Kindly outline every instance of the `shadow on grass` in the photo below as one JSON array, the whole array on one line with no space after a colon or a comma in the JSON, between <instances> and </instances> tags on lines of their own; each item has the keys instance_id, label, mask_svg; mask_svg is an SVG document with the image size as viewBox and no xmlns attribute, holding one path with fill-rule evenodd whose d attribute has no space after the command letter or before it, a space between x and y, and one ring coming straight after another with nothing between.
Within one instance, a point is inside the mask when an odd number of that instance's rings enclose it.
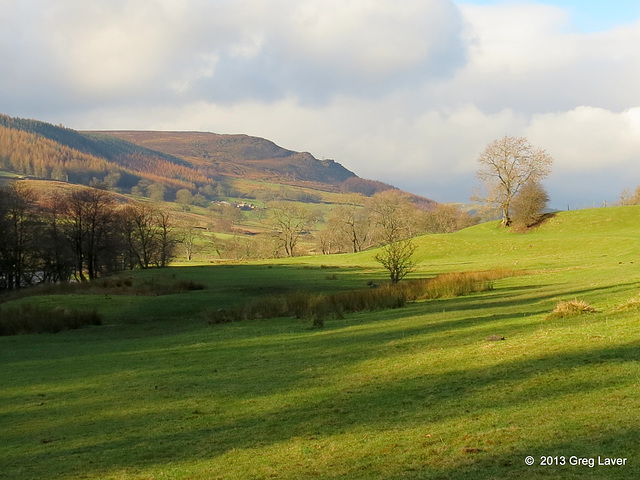
<instances>
[{"instance_id":1,"label":"shadow on grass","mask_svg":"<svg viewBox=\"0 0 640 480\"><path fill-rule=\"evenodd\" d=\"M636 382L636 377L576 375L580 369L606 365L636 364L640 359L638 341L619 346L521 358L487 366L453 368L439 374L419 366L400 373L396 379L378 379L374 373L365 380L335 384L337 376L319 377L320 384L303 386L313 362L301 364L290 359L271 370L269 364L277 361L278 351L274 349L253 364L249 361L235 372L221 371L221 378L210 368L191 367L189 380L176 373L178 365L159 374L139 371L139 377L118 395L129 395L128 404L117 409L85 403L83 392L76 391L71 402L61 395L42 399L53 404L42 409L53 418L66 418L70 424L57 431L50 429L29 435L30 448L12 456L3 471L10 475L18 471L30 472L30 476L15 475L14 478L36 478L44 467L50 477L110 473L121 470L159 467L175 462L211 460L233 451L275 445L297 437L329 438L346 433L368 431L370 436L387 429L407 429L467 421L473 417L488 417L522 408L534 412L541 406L560 401L570 402L596 392L608 392L625 382ZM523 455L586 454L601 449L600 454L609 455L635 452L640 441L604 418L591 418L588 424L577 425L566 443L549 444L547 439L530 438L522 442L532 449L491 456L490 449L471 462L461 459L455 467L430 469L429 461L414 478L463 478L476 472L483 478L514 468L527 478L526 473L534 471L522 465ZM297 370L290 382L268 389L288 365ZM440 432L450 449L462 448L456 433ZM497 425L505 427L523 422L522 419L496 418ZM564 418L560 414L542 419L561 429ZM234 415L220 404L229 402L247 410ZM357 358L333 359L344 367L358 366ZM625 473L640 474L639 465L629 465ZM322 344L307 353L317 361ZM604 429L610 436L591 436L597 429ZM407 472L397 471L398 478L413 478ZM619 440L609 448L607 441L618 436ZM7 441L15 440L8 430L4 434ZM265 406L247 409L254 401ZM296 401L286 399L286 394L295 394ZM247 382L255 382L251 388L241 386ZM65 457L74 460L65 466ZM57 465L48 465L55 457Z\"/></svg>"},{"instance_id":2,"label":"shadow on grass","mask_svg":"<svg viewBox=\"0 0 640 480\"><path fill-rule=\"evenodd\" d=\"M487 329L500 328L499 333L530 333L537 327L528 317L549 312L539 307L560 295L586 295L606 291L607 287L547 292L543 285L538 289L514 286L481 295L415 303L402 310L356 315L321 332L300 332L295 321L257 322L230 326L221 331L204 329L184 344L179 336L163 347L139 343L113 352L79 358L72 350L56 364L56 373L49 378L41 371L34 378L33 365L14 366L33 375L20 381L33 396L39 387L46 397L25 400L24 394L5 394L2 401L9 427L2 434L5 441L23 445L4 460L0 472L10 478L73 478L80 475L113 476L119 471L161 468L180 462L212 461L236 451L266 448L301 437L329 438L366 431L370 436L389 429L409 429L467 422L474 417L496 417L497 426L528 428L523 419L502 418L502 411L515 412L520 408L533 413L549 404L576 402L574 408L596 408L578 402L586 396L609 392L637 377L591 375L594 368L637 364L640 360L639 343L519 357L477 366L465 364L437 367L436 359L406 367L398 362L392 375L379 376L388 366L377 367L377 362L406 353L402 349L390 350L389 342L402 338L417 338L451 331L448 346L481 345ZM571 478L575 470L537 471L523 465L524 455L585 454L601 449L604 456L638 449L635 423L626 428L608 422L606 416L578 425L568 434L564 433L562 413L541 419L571 438L554 443L549 437L518 440L518 451L495 453L483 445L476 457L460 452L464 445L460 432L441 432L443 439L422 439L426 452L438 441L454 452L445 467L425 456L417 465L398 466L391 477L380 472L379 478L530 478L531 471L554 478ZM458 315L452 319L423 319L442 310ZM638 465L631 465L620 478L633 478L640 474ZM426 351L440 340L422 340L413 345ZM403 325L388 325L380 332L377 323L403 319ZM64 391L57 385L71 380L77 382ZM222 465L212 474L225 477ZM493 310L509 309L506 313L484 313ZM112 387L107 404L103 395ZM372 475L381 464L372 464ZM606 432L594 436L594 429Z\"/></svg>"}]
</instances>

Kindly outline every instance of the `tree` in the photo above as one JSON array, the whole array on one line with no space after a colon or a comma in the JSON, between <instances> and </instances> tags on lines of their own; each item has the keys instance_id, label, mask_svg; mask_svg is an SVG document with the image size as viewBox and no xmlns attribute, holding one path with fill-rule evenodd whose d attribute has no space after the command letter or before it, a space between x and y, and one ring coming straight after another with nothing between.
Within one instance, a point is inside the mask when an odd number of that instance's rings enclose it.
<instances>
[{"instance_id":1,"label":"tree","mask_svg":"<svg viewBox=\"0 0 640 480\"><path fill-rule=\"evenodd\" d=\"M191 193L188 189L181 189L176 192L176 202L182 206L184 208L186 208L191 202L193 197Z\"/></svg>"},{"instance_id":2,"label":"tree","mask_svg":"<svg viewBox=\"0 0 640 480\"><path fill-rule=\"evenodd\" d=\"M125 237L129 248L129 268L133 268L132 260L136 263L143 269L149 268L153 264L159 264L159 237L156 225L156 218L157 212L155 208L150 205L143 203L133 203L123 208L122 213Z\"/></svg>"},{"instance_id":3,"label":"tree","mask_svg":"<svg viewBox=\"0 0 640 480\"><path fill-rule=\"evenodd\" d=\"M169 214L153 205L142 203L133 203L123 208L121 212L123 227L123 232L128 248L128 265L131 270L137 263L141 269L146 269L152 266L165 267L173 256L175 245L177 241L172 231Z\"/></svg>"},{"instance_id":4,"label":"tree","mask_svg":"<svg viewBox=\"0 0 640 480\"><path fill-rule=\"evenodd\" d=\"M187 261L191 261L194 252L197 236L195 224L191 223L184 226L181 230L181 242L184 249L185 255Z\"/></svg>"},{"instance_id":5,"label":"tree","mask_svg":"<svg viewBox=\"0 0 640 480\"><path fill-rule=\"evenodd\" d=\"M547 205L549 197L543 186L538 181L531 181L522 186L519 192L513 199L511 206L512 218L514 223L526 227L530 227L540 220L543 212Z\"/></svg>"},{"instance_id":6,"label":"tree","mask_svg":"<svg viewBox=\"0 0 640 480\"><path fill-rule=\"evenodd\" d=\"M168 212L158 208L156 218L160 240L160 260L159 267L166 267L173 258L174 259L176 246L178 242L178 238L174 232L171 217Z\"/></svg>"},{"instance_id":7,"label":"tree","mask_svg":"<svg viewBox=\"0 0 640 480\"><path fill-rule=\"evenodd\" d=\"M411 239L402 239L384 246L380 252L373 258L389 271L391 283L397 283L415 268L415 263L412 258L416 248Z\"/></svg>"},{"instance_id":8,"label":"tree","mask_svg":"<svg viewBox=\"0 0 640 480\"><path fill-rule=\"evenodd\" d=\"M640 186L638 186L633 193L628 189L623 190L620 195L620 199L619 204L624 206L625 205L640 205Z\"/></svg>"},{"instance_id":9,"label":"tree","mask_svg":"<svg viewBox=\"0 0 640 480\"><path fill-rule=\"evenodd\" d=\"M484 182L487 192L484 202L499 206L502 214L502 225L507 226L511 225L510 208L512 200L522 187L529 182L541 180L549 174L553 159L545 150L534 147L525 137L506 136L489 144L478 158L479 168L477 175L478 179Z\"/></svg>"},{"instance_id":10,"label":"tree","mask_svg":"<svg viewBox=\"0 0 640 480\"><path fill-rule=\"evenodd\" d=\"M53 192L45 198L41 207L41 215L44 223L40 238L41 246L43 281L52 283L69 280L74 273L74 257L71 245L64 233L66 199L64 195L57 192Z\"/></svg>"},{"instance_id":11,"label":"tree","mask_svg":"<svg viewBox=\"0 0 640 480\"><path fill-rule=\"evenodd\" d=\"M89 279L94 279L106 268L112 267L117 263L116 258L120 252L116 245L117 229L113 228L115 219L114 210L114 199L112 195L103 190L92 188L78 190L74 190L66 200L65 211L66 220L64 229L73 249L76 265L76 274L81 281L86 281L85 268Z\"/></svg>"},{"instance_id":12,"label":"tree","mask_svg":"<svg viewBox=\"0 0 640 480\"><path fill-rule=\"evenodd\" d=\"M165 197L166 187L163 185L158 183L154 183L147 188L148 194L149 192L149 197L152 201L156 202L160 202L164 201Z\"/></svg>"},{"instance_id":13,"label":"tree","mask_svg":"<svg viewBox=\"0 0 640 480\"><path fill-rule=\"evenodd\" d=\"M353 253L360 252L365 246L369 238L370 228L370 219L365 210L357 205L352 204L350 205L340 205L333 209L329 224L330 228L337 229L336 233L340 232L348 241Z\"/></svg>"},{"instance_id":14,"label":"tree","mask_svg":"<svg viewBox=\"0 0 640 480\"><path fill-rule=\"evenodd\" d=\"M285 252L286 256L291 257L294 255L294 250L301 235L309 229L315 220L313 214L304 207L295 203L283 201L270 203L269 208L272 227L278 232L278 237L281 245Z\"/></svg>"},{"instance_id":15,"label":"tree","mask_svg":"<svg viewBox=\"0 0 640 480\"><path fill-rule=\"evenodd\" d=\"M451 233L470 226L477 221L454 205L450 204L437 204L434 208L424 213L423 220L423 230L430 233Z\"/></svg>"},{"instance_id":16,"label":"tree","mask_svg":"<svg viewBox=\"0 0 640 480\"><path fill-rule=\"evenodd\" d=\"M36 211L35 204L36 194L23 183L13 182L6 188L0 188L0 285L6 289L17 289L23 285L32 283L39 269L38 241L40 237L38 232L42 226Z\"/></svg>"},{"instance_id":17,"label":"tree","mask_svg":"<svg viewBox=\"0 0 640 480\"><path fill-rule=\"evenodd\" d=\"M370 216L375 235L377 241L384 244L390 244L400 240L412 237L417 231L416 219L418 217L416 208L407 194L399 190L386 190L372 196L366 206Z\"/></svg>"},{"instance_id":18,"label":"tree","mask_svg":"<svg viewBox=\"0 0 640 480\"><path fill-rule=\"evenodd\" d=\"M351 248L350 242L342 229L342 225L338 223L336 218L332 216L323 229L317 232L316 237L316 246L322 254L343 253L350 250Z\"/></svg>"},{"instance_id":19,"label":"tree","mask_svg":"<svg viewBox=\"0 0 640 480\"><path fill-rule=\"evenodd\" d=\"M411 238L415 234L416 226L415 222L417 210L406 193L396 190L388 190L376 194L372 197L368 205L373 222L377 230L380 241L386 244L373 258L389 271L391 282L396 283L414 269L415 263L412 258L416 248Z\"/></svg>"}]
</instances>

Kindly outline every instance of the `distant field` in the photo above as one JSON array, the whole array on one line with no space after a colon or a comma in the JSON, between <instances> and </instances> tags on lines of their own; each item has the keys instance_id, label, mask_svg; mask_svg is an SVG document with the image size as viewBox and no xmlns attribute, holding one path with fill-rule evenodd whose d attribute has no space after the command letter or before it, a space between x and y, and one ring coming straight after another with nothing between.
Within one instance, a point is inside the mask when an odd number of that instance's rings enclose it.
<instances>
[{"instance_id":1,"label":"distant field","mask_svg":"<svg viewBox=\"0 0 640 480\"><path fill-rule=\"evenodd\" d=\"M10 172L2 171L0 169L0 186L10 181L20 177L19 175Z\"/></svg>"},{"instance_id":2,"label":"distant field","mask_svg":"<svg viewBox=\"0 0 640 480\"><path fill-rule=\"evenodd\" d=\"M640 477L640 322L640 206L561 212L533 233L513 234L488 223L447 235L429 235L417 239L418 277L447 272L513 268L527 274L496 281L493 290L463 297L416 302L402 309L350 314L339 320L327 320L323 329L310 329L309 322L291 318L265 319L209 326L203 313L209 309L227 308L257 296L274 296L294 291L335 292L366 287L369 280L381 283L386 276L373 259L374 253L305 257L256 264L188 266L129 273L135 285L171 284L186 279L205 284L207 289L157 297L109 293L33 296L2 304L2 309L22 303L90 309L101 311L105 325L58 333L0 338L0 478L13 479L388 479L579 479L627 479ZM547 318L559 301L581 299L595 308L596 313L567 318ZM624 466L597 465L598 458L627 458ZM542 456L549 457L566 465L540 466ZM571 465L574 459L594 460L594 467ZM526 456L534 457L535 466L525 465ZM506 340L486 341L493 334Z\"/></svg>"}]
</instances>

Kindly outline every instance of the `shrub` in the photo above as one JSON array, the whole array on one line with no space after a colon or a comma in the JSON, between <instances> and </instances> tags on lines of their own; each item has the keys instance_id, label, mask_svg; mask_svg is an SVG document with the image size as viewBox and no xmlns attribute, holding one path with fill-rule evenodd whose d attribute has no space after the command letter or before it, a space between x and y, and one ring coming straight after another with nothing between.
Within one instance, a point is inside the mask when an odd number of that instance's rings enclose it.
<instances>
[{"instance_id":1,"label":"shrub","mask_svg":"<svg viewBox=\"0 0 640 480\"><path fill-rule=\"evenodd\" d=\"M596 309L586 302L586 301L576 299L568 301L560 301L552 312L546 318L548 319L565 318L595 313Z\"/></svg>"},{"instance_id":2,"label":"shrub","mask_svg":"<svg viewBox=\"0 0 640 480\"><path fill-rule=\"evenodd\" d=\"M207 287L205 285L199 282L196 282L192 280L182 280L175 283L175 288L180 291L194 291L203 290Z\"/></svg>"},{"instance_id":3,"label":"shrub","mask_svg":"<svg viewBox=\"0 0 640 480\"><path fill-rule=\"evenodd\" d=\"M516 196L512 199L511 206L511 214L514 224L526 228L530 227L540 221L542 217L542 213L546 207L549 200L549 196L543 186L538 181L531 181L524 184Z\"/></svg>"},{"instance_id":4,"label":"shrub","mask_svg":"<svg viewBox=\"0 0 640 480\"><path fill-rule=\"evenodd\" d=\"M73 310L62 307L57 307L53 309L44 309L28 305L24 305L19 307L2 309L0 317L0 336L5 335L34 334L32 333L57 333L65 330L82 328L81 327L87 325L102 325L101 317L95 310L90 312Z\"/></svg>"},{"instance_id":5,"label":"shrub","mask_svg":"<svg viewBox=\"0 0 640 480\"><path fill-rule=\"evenodd\" d=\"M105 277L86 284L85 288L89 288L94 286L98 288L107 289L123 289L131 288L133 284L133 280L128 277L124 278L118 277Z\"/></svg>"},{"instance_id":6,"label":"shrub","mask_svg":"<svg viewBox=\"0 0 640 480\"><path fill-rule=\"evenodd\" d=\"M286 315L287 307L285 298L278 296L262 296L251 300L240 308L238 317L241 319L251 319L272 318Z\"/></svg>"},{"instance_id":7,"label":"shrub","mask_svg":"<svg viewBox=\"0 0 640 480\"><path fill-rule=\"evenodd\" d=\"M237 316L235 311L223 309L210 309L206 311L205 310L204 315L209 325L213 325L227 323L240 320Z\"/></svg>"},{"instance_id":8,"label":"shrub","mask_svg":"<svg viewBox=\"0 0 640 480\"><path fill-rule=\"evenodd\" d=\"M420 279L408 281L398 285L398 288L405 290L408 301L433 299L442 298L451 298L478 292L489 291L493 289L493 281L500 279L520 274L522 273L507 269L495 269L495 270L476 272L461 272L447 273L428 279Z\"/></svg>"},{"instance_id":9,"label":"shrub","mask_svg":"<svg viewBox=\"0 0 640 480\"><path fill-rule=\"evenodd\" d=\"M406 291L396 284L389 284L376 288L372 288L365 290L357 290L330 295L331 300L342 308L346 312L355 312L367 310L392 309L405 306L407 299Z\"/></svg>"}]
</instances>

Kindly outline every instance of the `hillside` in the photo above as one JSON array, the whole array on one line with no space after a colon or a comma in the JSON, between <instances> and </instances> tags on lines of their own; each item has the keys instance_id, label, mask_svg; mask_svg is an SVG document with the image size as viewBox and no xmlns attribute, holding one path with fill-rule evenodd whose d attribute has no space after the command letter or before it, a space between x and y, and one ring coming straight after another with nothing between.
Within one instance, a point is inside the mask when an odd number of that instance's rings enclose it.
<instances>
[{"instance_id":1,"label":"hillside","mask_svg":"<svg viewBox=\"0 0 640 480\"><path fill-rule=\"evenodd\" d=\"M333 160L318 160L311 153L287 150L266 139L244 135L226 135L202 132L92 131L83 132L31 119L13 118L0 113L0 171L44 179L61 180L85 185L103 183L110 189L129 194L138 184L143 191L151 184L163 185L168 191L169 199L179 189L186 189L213 197L209 192L219 184L223 184L225 190L234 189L234 183L241 180L293 186L324 192L358 193L370 196L377 192L396 188L379 181L363 179ZM429 209L436 204L433 200L410 194L415 203ZM236 189L237 197L247 193Z\"/></svg>"},{"instance_id":2,"label":"hillside","mask_svg":"<svg viewBox=\"0 0 640 480\"><path fill-rule=\"evenodd\" d=\"M640 206L614 207L557 212L539 227L527 233L516 233L499 225L499 221L492 221L469 227L453 233L422 235L414 239L417 249L414 255L419 265L418 272L443 272L477 270L496 268L536 269L579 268L586 271L590 268L610 267L620 265L630 266L640 261L640 249L637 244L640 239ZM294 263L370 267L377 267L374 257L377 251L373 249L356 255L337 255L314 258L306 257L289 260Z\"/></svg>"},{"instance_id":3,"label":"hillside","mask_svg":"<svg viewBox=\"0 0 640 480\"><path fill-rule=\"evenodd\" d=\"M226 135L199 132L104 131L100 132L86 132L91 136L97 135L114 137L149 149L189 160L194 165L210 167L219 175L238 176L272 181L276 180L284 183L302 181L336 185L351 177L355 177L354 173L332 160L318 160L309 153L300 153L285 149L266 139L244 135Z\"/></svg>"},{"instance_id":4,"label":"hillside","mask_svg":"<svg viewBox=\"0 0 640 480\"><path fill-rule=\"evenodd\" d=\"M142 179L163 184L171 189L186 188L193 190L227 177L293 183L307 182L314 188L335 190L343 181L357 176L332 160L316 160L310 153L299 153L284 149L267 140L243 135L219 135L211 133L185 132L81 132L43 122L0 115L0 169L41 178L67 179L73 183L88 184L91 180L104 181L110 173L120 175L114 186L128 191Z\"/></svg>"}]
</instances>

